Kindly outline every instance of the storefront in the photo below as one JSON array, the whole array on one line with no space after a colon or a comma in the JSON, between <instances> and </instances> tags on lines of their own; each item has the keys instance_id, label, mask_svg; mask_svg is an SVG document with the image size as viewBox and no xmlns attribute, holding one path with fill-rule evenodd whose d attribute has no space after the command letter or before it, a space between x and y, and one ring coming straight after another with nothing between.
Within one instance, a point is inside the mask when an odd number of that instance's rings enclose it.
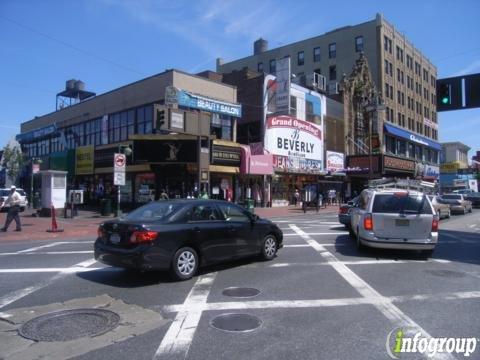
<instances>
[{"instance_id":1,"label":"storefront","mask_svg":"<svg viewBox=\"0 0 480 360\"><path fill-rule=\"evenodd\" d=\"M265 154L262 146L261 149L255 150L255 145L251 146L241 145L241 164L240 168L241 180L237 192L241 195L238 199L240 203L244 203L246 199L250 198L254 200L254 206L272 206L272 201L271 186L273 171L273 158L272 154ZM252 152L252 146L254 149Z\"/></svg>"},{"instance_id":2,"label":"storefront","mask_svg":"<svg viewBox=\"0 0 480 360\"><path fill-rule=\"evenodd\" d=\"M231 142L217 140L213 140L211 147L211 157L209 170L210 172L210 193L212 198L222 200L239 202L241 195L236 190L239 186L239 179L241 159L241 149L239 144Z\"/></svg>"},{"instance_id":3,"label":"storefront","mask_svg":"<svg viewBox=\"0 0 480 360\"><path fill-rule=\"evenodd\" d=\"M318 182L320 175L324 175L323 166L323 136L321 127L317 124L282 115L269 117L267 119L265 130L265 149L273 155L273 166L275 174L272 178L272 188L271 192L272 202L272 206L284 206L293 203L295 198L295 190L301 190L305 185Z\"/></svg>"}]
</instances>

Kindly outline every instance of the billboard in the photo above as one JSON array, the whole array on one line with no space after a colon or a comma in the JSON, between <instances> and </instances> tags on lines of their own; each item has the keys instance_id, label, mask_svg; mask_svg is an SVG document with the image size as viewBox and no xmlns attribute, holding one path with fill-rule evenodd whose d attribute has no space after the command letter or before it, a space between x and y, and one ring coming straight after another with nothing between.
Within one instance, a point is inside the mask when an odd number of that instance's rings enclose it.
<instances>
[{"instance_id":1,"label":"billboard","mask_svg":"<svg viewBox=\"0 0 480 360\"><path fill-rule=\"evenodd\" d=\"M344 170L344 154L339 152L327 151L326 154L326 171L333 173Z\"/></svg>"},{"instance_id":2,"label":"billboard","mask_svg":"<svg viewBox=\"0 0 480 360\"><path fill-rule=\"evenodd\" d=\"M264 139L265 149L274 155L276 167L303 170L314 169L320 172L323 168L323 138L321 128L316 124L294 118L289 116L281 115L281 116L268 117L265 129L265 137Z\"/></svg>"}]
</instances>

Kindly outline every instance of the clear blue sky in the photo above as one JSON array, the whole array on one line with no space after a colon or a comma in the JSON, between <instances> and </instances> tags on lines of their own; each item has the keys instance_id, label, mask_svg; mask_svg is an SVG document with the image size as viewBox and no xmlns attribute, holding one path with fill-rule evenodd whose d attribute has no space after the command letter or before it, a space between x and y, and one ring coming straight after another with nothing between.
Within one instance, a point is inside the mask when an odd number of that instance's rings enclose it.
<instances>
[{"instance_id":1,"label":"clear blue sky","mask_svg":"<svg viewBox=\"0 0 480 360\"><path fill-rule=\"evenodd\" d=\"M480 73L480 0L376 1L282 1L274 0L252 1L203 0L195 1L127 0L34 1L0 0L0 148L19 131L20 123L53 111L55 107L55 95L64 89L65 81L72 78L84 80L87 89L99 94L142 78L172 68L193 72L215 68L215 58L221 57L228 61L252 54L253 40L260 37L267 38L270 48L321 34L338 27L372 20L379 11L436 65L439 78L471 73ZM439 114L441 141L462 141L475 151L480 149L480 108Z\"/></svg>"}]
</instances>

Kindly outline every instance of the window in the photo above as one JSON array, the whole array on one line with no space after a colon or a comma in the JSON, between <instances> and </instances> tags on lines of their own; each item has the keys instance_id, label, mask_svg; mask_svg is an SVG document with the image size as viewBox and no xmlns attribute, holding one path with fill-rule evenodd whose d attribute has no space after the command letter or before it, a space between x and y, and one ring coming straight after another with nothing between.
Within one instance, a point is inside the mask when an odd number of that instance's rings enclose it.
<instances>
[{"instance_id":1,"label":"window","mask_svg":"<svg viewBox=\"0 0 480 360\"><path fill-rule=\"evenodd\" d=\"M388 74L389 72L389 67L388 63L389 64L388 60L384 60L385 69L385 73Z\"/></svg>"},{"instance_id":2,"label":"window","mask_svg":"<svg viewBox=\"0 0 480 360\"><path fill-rule=\"evenodd\" d=\"M385 97L388 98L389 98L389 84L385 84Z\"/></svg>"},{"instance_id":3,"label":"window","mask_svg":"<svg viewBox=\"0 0 480 360\"><path fill-rule=\"evenodd\" d=\"M337 66L333 65L329 67L329 79L332 80L336 80L337 77L336 72L336 67Z\"/></svg>"},{"instance_id":4,"label":"window","mask_svg":"<svg viewBox=\"0 0 480 360\"><path fill-rule=\"evenodd\" d=\"M397 140L397 154L399 155L406 156L406 152L407 148L406 141L402 140Z\"/></svg>"},{"instance_id":5,"label":"window","mask_svg":"<svg viewBox=\"0 0 480 360\"><path fill-rule=\"evenodd\" d=\"M217 210L213 207L209 205L197 205L188 210L189 217L189 221L216 221L221 220L221 217Z\"/></svg>"},{"instance_id":6,"label":"window","mask_svg":"<svg viewBox=\"0 0 480 360\"><path fill-rule=\"evenodd\" d=\"M400 112L397 113L397 117L398 125L402 126L400 125L402 125L402 121L401 114Z\"/></svg>"},{"instance_id":7,"label":"window","mask_svg":"<svg viewBox=\"0 0 480 360\"><path fill-rule=\"evenodd\" d=\"M393 64L389 62L389 71L391 76L393 76Z\"/></svg>"},{"instance_id":8,"label":"window","mask_svg":"<svg viewBox=\"0 0 480 360\"><path fill-rule=\"evenodd\" d=\"M304 55L304 51L301 51L297 53L297 62L298 66L300 66L304 65L305 60Z\"/></svg>"},{"instance_id":9,"label":"window","mask_svg":"<svg viewBox=\"0 0 480 360\"><path fill-rule=\"evenodd\" d=\"M399 197L392 194L376 194L374 200L372 210L373 213L389 213L394 214L406 212L408 213L412 213L432 214L432 209L428 202L425 195L411 195L403 196Z\"/></svg>"},{"instance_id":10,"label":"window","mask_svg":"<svg viewBox=\"0 0 480 360\"><path fill-rule=\"evenodd\" d=\"M313 53L313 61L315 62L319 62L321 59L320 51L320 47L315 47Z\"/></svg>"},{"instance_id":11,"label":"window","mask_svg":"<svg viewBox=\"0 0 480 360\"><path fill-rule=\"evenodd\" d=\"M261 73L263 72L263 62L259 62L257 65L257 71Z\"/></svg>"},{"instance_id":12,"label":"window","mask_svg":"<svg viewBox=\"0 0 480 360\"><path fill-rule=\"evenodd\" d=\"M230 142L232 139L232 121L230 117L225 115L217 114L213 113L211 121L211 131L212 135L215 135L217 139L229 140Z\"/></svg>"},{"instance_id":13,"label":"window","mask_svg":"<svg viewBox=\"0 0 480 360\"><path fill-rule=\"evenodd\" d=\"M423 160L423 148L424 147L417 145L415 147L415 159L418 160Z\"/></svg>"},{"instance_id":14,"label":"window","mask_svg":"<svg viewBox=\"0 0 480 360\"><path fill-rule=\"evenodd\" d=\"M386 149L387 153L395 154L396 152L396 143L395 138L394 138L390 136L386 136Z\"/></svg>"},{"instance_id":15,"label":"window","mask_svg":"<svg viewBox=\"0 0 480 360\"><path fill-rule=\"evenodd\" d=\"M336 43L332 43L330 44L329 45L329 58L336 58Z\"/></svg>"},{"instance_id":16,"label":"window","mask_svg":"<svg viewBox=\"0 0 480 360\"><path fill-rule=\"evenodd\" d=\"M297 113L297 98L294 96L290 96L290 112L291 116L295 117Z\"/></svg>"},{"instance_id":17,"label":"window","mask_svg":"<svg viewBox=\"0 0 480 360\"><path fill-rule=\"evenodd\" d=\"M400 82L400 70L401 69L397 68L397 81Z\"/></svg>"},{"instance_id":18,"label":"window","mask_svg":"<svg viewBox=\"0 0 480 360\"><path fill-rule=\"evenodd\" d=\"M390 86L390 97L393 101L394 94L393 96L393 86Z\"/></svg>"},{"instance_id":19,"label":"window","mask_svg":"<svg viewBox=\"0 0 480 360\"><path fill-rule=\"evenodd\" d=\"M276 72L276 61L275 59L271 59L269 63L269 70L271 74L275 74Z\"/></svg>"},{"instance_id":20,"label":"window","mask_svg":"<svg viewBox=\"0 0 480 360\"><path fill-rule=\"evenodd\" d=\"M243 223L251 221L245 210L243 210L237 206L233 204L219 204L218 207L219 207L225 221L230 222L243 222Z\"/></svg>"},{"instance_id":21,"label":"window","mask_svg":"<svg viewBox=\"0 0 480 360\"><path fill-rule=\"evenodd\" d=\"M137 108L136 113L137 111L137 133L140 134L148 134L152 133L153 113L153 108L152 104L147 106Z\"/></svg>"},{"instance_id":22,"label":"window","mask_svg":"<svg viewBox=\"0 0 480 360\"><path fill-rule=\"evenodd\" d=\"M355 50L356 52L360 52L364 50L364 45L363 36L359 36L355 38Z\"/></svg>"},{"instance_id":23,"label":"window","mask_svg":"<svg viewBox=\"0 0 480 360\"><path fill-rule=\"evenodd\" d=\"M390 39L386 36L384 36L384 49L387 53L387 50L391 55L392 51L392 40Z\"/></svg>"},{"instance_id":24,"label":"window","mask_svg":"<svg viewBox=\"0 0 480 360\"><path fill-rule=\"evenodd\" d=\"M306 100L305 102L306 120L310 122L314 122L315 121L315 117L314 110L313 102Z\"/></svg>"},{"instance_id":25,"label":"window","mask_svg":"<svg viewBox=\"0 0 480 360\"><path fill-rule=\"evenodd\" d=\"M410 158L414 158L415 154L415 145L413 143L409 142L408 145L408 155Z\"/></svg>"}]
</instances>

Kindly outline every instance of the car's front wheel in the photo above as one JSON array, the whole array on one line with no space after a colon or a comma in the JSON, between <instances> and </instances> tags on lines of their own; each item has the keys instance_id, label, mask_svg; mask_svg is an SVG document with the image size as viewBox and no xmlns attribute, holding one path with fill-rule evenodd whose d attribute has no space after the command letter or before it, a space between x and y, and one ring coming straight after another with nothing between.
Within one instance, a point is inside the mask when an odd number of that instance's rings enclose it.
<instances>
[{"instance_id":1,"label":"car's front wheel","mask_svg":"<svg viewBox=\"0 0 480 360\"><path fill-rule=\"evenodd\" d=\"M197 252L193 248L187 247L182 247L176 251L173 259L172 266L171 270L174 277L179 280L186 280L191 278L195 274L198 269L199 261Z\"/></svg>"},{"instance_id":2,"label":"car's front wheel","mask_svg":"<svg viewBox=\"0 0 480 360\"><path fill-rule=\"evenodd\" d=\"M274 235L268 234L270 235L265 236L265 237L262 243L262 249L261 254L263 259L266 260L272 260L275 256L277 252L278 248L277 241Z\"/></svg>"}]
</instances>

